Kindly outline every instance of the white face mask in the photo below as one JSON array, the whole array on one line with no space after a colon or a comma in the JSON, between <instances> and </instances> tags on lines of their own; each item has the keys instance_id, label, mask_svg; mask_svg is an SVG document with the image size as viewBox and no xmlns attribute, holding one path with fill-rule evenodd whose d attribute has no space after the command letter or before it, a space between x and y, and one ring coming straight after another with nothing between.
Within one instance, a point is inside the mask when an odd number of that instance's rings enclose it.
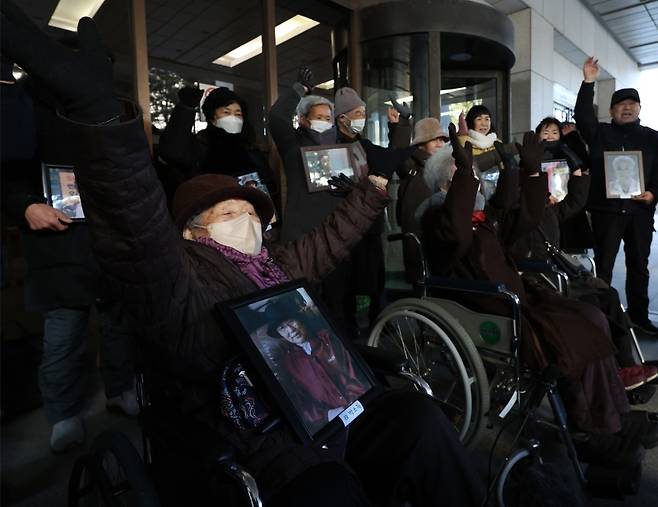
<instances>
[{"instance_id":1,"label":"white face mask","mask_svg":"<svg viewBox=\"0 0 658 507\"><path fill-rule=\"evenodd\" d=\"M350 128L353 133L359 133L364 129L365 125L365 119L352 119L354 120L350 120Z\"/></svg>"},{"instance_id":2,"label":"white face mask","mask_svg":"<svg viewBox=\"0 0 658 507\"><path fill-rule=\"evenodd\" d=\"M310 128L315 131L319 133L322 133L332 128L333 127L333 123L329 121L319 120L310 120Z\"/></svg>"},{"instance_id":3,"label":"white face mask","mask_svg":"<svg viewBox=\"0 0 658 507\"><path fill-rule=\"evenodd\" d=\"M232 115L227 115L229 116L224 116L214 121L213 123L215 127L220 128L231 134L236 134L242 132L243 123L243 119L239 117Z\"/></svg>"},{"instance_id":4,"label":"white face mask","mask_svg":"<svg viewBox=\"0 0 658 507\"><path fill-rule=\"evenodd\" d=\"M262 232L261 225L253 220L247 212L238 217L227 221L210 223L208 226L196 226L206 229L212 239L218 243L235 249L247 255L256 256L261 252L262 244Z\"/></svg>"}]
</instances>

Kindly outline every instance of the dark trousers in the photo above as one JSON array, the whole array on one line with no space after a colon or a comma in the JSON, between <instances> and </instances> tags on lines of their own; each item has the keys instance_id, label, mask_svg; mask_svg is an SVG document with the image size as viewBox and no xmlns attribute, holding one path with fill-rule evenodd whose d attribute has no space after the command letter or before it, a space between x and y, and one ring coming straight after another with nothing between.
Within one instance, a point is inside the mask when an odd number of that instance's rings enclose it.
<instances>
[{"instance_id":1,"label":"dark trousers","mask_svg":"<svg viewBox=\"0 0 658 507\"><path fill-rule=\"evenodd\" d=\"M626 261L626 291L628 306L628 314L634 321L643 322L647 320L649 300L648 295L649 276L648 265L653 229L653 213L639 214L635 215L592 212L591 217L595 245L594 250L598 276L610 284L615 260L622 240L624 241L624 249Z\"/></svg>"},{"instance_id":2,"label":"dark trousers","mask_svg":"<svg viewBox=\"0 0 658 507\"><path fill-rule=\"evenodd\" d=\"M407 502L414 507L434 507L438 505L467 507L480 505L485 493L484 482L479 476L459 440L455 430L433 399L416 392L399 391L386 394L350 425L345 462L350 468L336 463L325 463L308 469L288 484L272 499L271 506L358 507L367 506L398 507Z\"/></svg>"},{"instance_id":3,"label":"dark trousers","mask_svg":"<svg viewBox=\"0 0 658 507\"><path fill-rule=\"evenodd\" d=\"M350 278L352 269L351 261L345 260L338 265L329 275L323 278L321 288L323 301L327 306L330 311L331 315L339 326L341 330L345 331L351 337L355 337L359 334L355 316L356 310L356 306L354 290L354 286Z\"/></svg>"}]
</instances>

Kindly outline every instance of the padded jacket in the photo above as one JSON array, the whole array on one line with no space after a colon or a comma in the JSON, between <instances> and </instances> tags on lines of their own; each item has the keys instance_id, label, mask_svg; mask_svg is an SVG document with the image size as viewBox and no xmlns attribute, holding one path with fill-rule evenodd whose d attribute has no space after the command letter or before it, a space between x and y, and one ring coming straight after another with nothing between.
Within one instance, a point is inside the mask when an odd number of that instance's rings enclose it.
<instances>
[{"instance_id":1,"label":"padded jacket","mask_svg":"<svg viewBox=\"0 0 658 507\"><path fill-rule=\"evenodd\" d=\"M575 106L576 125L589 147L592 162L591 173L591 185L588 203L588 209L592 211L627 214L648 214L653 215L658 197L658 131L640 125L639 120L633 123L621 125L614 122L609 123L599 122L593 108L594 84L582 82ZM607 199L606 194L604 160L604 151L622 151L632 151L637 150L642 152L645 189L652 192L654 196L654 202L650 205L628 199Z\"/></svg>"},{"instance_id":2,"label":"padded jacket","mask_svg":"<svg viewBox=\"0 0 658 507\"><path fill-rule=\"evenodd\" d=\"M264 436L250 431L237 432L219 417L219 380L224 362L237 352L232 338L223 334L213 308L216 303L256 291L256 286L225 257L210 247L183 239L168 214L164 194L152 165L141 122L135 119L120 124L103 126L75 125L79 148L75 170L93 240L93 249L112 290L137 328L148 360L165 373L166 388L180 410L210 423L236 446L256 473L289 447L299 448L284 426ZM339 205L321 226L292 243L269 246L271 256L290 279L304 278L314 283L331 271L357 241L388 202L387 195L364 180ZM312 457L269 469L288 476L300 472L299 468L316 459Z\"/></svg>"}]
</instances>

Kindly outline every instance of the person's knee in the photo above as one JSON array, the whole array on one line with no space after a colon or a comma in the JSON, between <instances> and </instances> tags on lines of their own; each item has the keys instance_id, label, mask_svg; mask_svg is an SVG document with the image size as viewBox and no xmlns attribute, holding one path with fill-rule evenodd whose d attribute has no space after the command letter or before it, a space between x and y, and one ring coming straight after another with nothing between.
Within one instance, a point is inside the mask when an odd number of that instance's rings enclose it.
<instances>
[{"instance_id":1,"label":"person's knee","mask_svg":"<svg viewBox=\"0 0 658 507\"><path fill-rule=\"evenodd\" d=\"M312 467L305 471L288 484L277 494L271 500L268 504L273 507L305 507L311 505L315 507L332 507L339 505L346 507L366 507L370 505L360 482L356 476L344 466L338 463L324 463Z\"/></svg>"}]
</instances>

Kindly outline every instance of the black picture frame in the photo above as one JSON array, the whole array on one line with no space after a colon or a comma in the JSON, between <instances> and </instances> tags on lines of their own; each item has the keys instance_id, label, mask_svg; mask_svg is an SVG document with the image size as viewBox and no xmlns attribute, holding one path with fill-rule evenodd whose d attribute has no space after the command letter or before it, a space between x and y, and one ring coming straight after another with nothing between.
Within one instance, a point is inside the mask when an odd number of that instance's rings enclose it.
<instances>
[{"instance_id":1,"label":"black picture frame","mask_svg":"<svg viewBox=\"0 0 658 507\"><path fill-rule=\"evenodd\" d=\"M358 179L359 171L356 165L353 149L351 144L335 144L333 145L307 146L301 148L301 153L307 184L307 189L311 193L329 190L330 188L326 180L333 176L337 176L341 173L354 180Z\"/></svg>"},{"instance_id":2,"label":"black picture frame","mask_svg":"<svg viewBox=\"0 0 658 507\"><path fill-rule=\"evenodd\" d=\"M265 392L304 444L321 444L361 415L382 390L369 367L331 321L323 304L303 281L294 281L242 297L219 303L215 306L225 332L236 338L238 344L248 358L250 367L256 374L253 382L259 392ZM281 336L272 336L272 329L287 320L299 320L314 343L305 349ZM332 385L343 397L344 402L339 413L329 407L326 400L317 399L313 391L320 388L324 394L332 389ZM296 329L289 324L277 327L287 332ZM292 340L301 336L298 326L296 334L288 334ZM322 385L321 378L330 383Z\"/></svg>"},{"instance_id":3,"label":"black picture frame","mask_svg":"<svg viewBox=\"0 0 658 507\"><path fill-rule=\"evenodd\" d=\"M75 222L85 222L85 217L84 212L74 173L73 166L69 165L42 163L42 177L44 197L46 198L47 204L67 215Z\"/></svg>"}]
</instances>

